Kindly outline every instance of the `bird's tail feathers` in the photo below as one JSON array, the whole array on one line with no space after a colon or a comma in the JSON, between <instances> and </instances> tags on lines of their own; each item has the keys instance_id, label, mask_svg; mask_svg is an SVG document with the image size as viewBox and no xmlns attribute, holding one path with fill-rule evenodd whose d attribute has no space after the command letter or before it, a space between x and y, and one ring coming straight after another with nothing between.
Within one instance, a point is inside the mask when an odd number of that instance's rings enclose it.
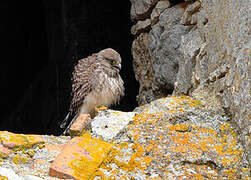
<instances>
[{"instance_id":1,"label":"bird's tail feathers","mask_svg":"<svg viewBox=\"0 0 251 180\"><path fill-rule=\"evenodd\" d=\"M65 128L66 125L69 119L70 113L71 112L69 112L61 123L60 126L60 128L63 128L61 129Z\"/></svg>"},{"instance_id":2,"label":"bird's tail feathers","mask_svg":"<svg viewBox=\"0 0 251 180\"><path fill-rule=\"evenodd\" d=\"M77 117L77 114L76 114L69 124L64 131L62 135L67 135L65 134L70 133L68 131L70 128L72 124L73 124ZM65 125L66 125L66 124L65 123Z\"/></svg>"}]
</instances>

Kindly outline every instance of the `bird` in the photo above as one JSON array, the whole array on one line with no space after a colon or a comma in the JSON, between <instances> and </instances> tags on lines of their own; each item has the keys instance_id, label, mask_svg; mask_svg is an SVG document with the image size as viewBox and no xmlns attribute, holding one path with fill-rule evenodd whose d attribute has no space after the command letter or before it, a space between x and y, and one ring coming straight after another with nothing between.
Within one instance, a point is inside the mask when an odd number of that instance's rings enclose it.
<instances>
[{"instance_id":1,"label":"bird","mask_svg":"<svg viewBox=\"0 0 251 180\"><path fill-rule=\"evenodd\" d=\"M69 120L69 117L74 117L68 126L65 130L63 134L66 134L71 125L80 114L90 114L93 119L95 112L95 107L105 106L108 107L119 102L119 101L124 95L124 83L120 75L121 65L121 57L118 52L111 48L107 48L100 51L91 55L86 58L80 59L74 68L72 75L72 93L71 91L72 98L68 114L60 125L61 128L65 128L66 125Z\"/></svg>"}]
</instances>

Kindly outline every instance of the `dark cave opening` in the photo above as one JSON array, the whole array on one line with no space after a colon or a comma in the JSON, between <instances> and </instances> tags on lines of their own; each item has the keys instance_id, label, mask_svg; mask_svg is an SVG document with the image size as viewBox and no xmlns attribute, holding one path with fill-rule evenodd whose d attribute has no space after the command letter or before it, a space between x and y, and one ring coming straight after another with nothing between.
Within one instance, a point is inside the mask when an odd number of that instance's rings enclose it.
<instances>
[{"instance_id":1,"label":"dark cave opening","mask_svg":"<svg viewBox=\"0 0 251 180\"><path fill-rule=\"evenodd\" d=\"M180 3L185 2L185 0L169 0L169 1L172 5L173 6Z\"/></svg>"},{"instance_id":2,"label":"dark cave opening","mask_svg":"<svg viewBox=\"0 0 251 180\"><path fill-rule=\"evenodd\" d=\"M2 58L1 63L0 79L1 81L1 110L2 114L0 124L1 130L6 130L18 133L52 134L57 135L63 131L59 128L59 124L67 113L70 102L71 81L70 80L72 70L78 59L86 57L105 48L110 47L118 51L122 58L122 66L121 75L125 84L125 94L120 103L112 108L124 111L128 111L132 110L137 106L136 97L138 93L138 84L135 79L132 64L131 48L132 38L130 31L131 26L130 15L130 1L120 1L112 0L104 1L92 0L84 1L78 0L72 1L56 0L52 1L46 0L24 1L26 2L15 1L1 2L0 9L0 29Z\"/></svg>"}]
</instances>

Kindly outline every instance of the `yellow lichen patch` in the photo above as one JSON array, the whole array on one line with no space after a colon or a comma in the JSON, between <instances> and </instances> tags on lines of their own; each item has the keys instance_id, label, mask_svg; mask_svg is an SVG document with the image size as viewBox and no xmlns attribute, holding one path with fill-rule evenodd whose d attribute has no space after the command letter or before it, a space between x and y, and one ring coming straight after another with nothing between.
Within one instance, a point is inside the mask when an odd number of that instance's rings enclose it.
<instances>
[{"instance_id":1,"label":"yellow lichen patch","mask_svg":"<svg viewBox=\"0 0 251 180\"><path fill-rule=\"evenodd\" d=\"M114 146L108 156L103 162L101 165L99 170L97 170L93 176L94 177L103 175L102 169L109 171L110 175L109 177L105 177L104 179L110 179L115 178L118 173L118 169L114 169L110 166L113 164L120 170L122 170L128 174L139 171L144 171L150 164L152 160L153 159L149 156L144 156L145 150L142 145L136 143L131 146L131 150L132 150L131 154L129 154L122 151L128 148L128 144L126 143L122 143L124 144ZM126 156L127 156L126 160L122 159ZM123 179L127 179L125 175Z\"/></svg>"},{"instance_id":2,"label":"yellow lichen patch","mask_svg":"<svg viewBox=\"0 0 251 180\"><path fill-rule=\"evenodd\" d=\"M8 156L9 155L1 152L0 153L0 158L2 159L6 159Z\"/></svg>"},{"instance_id":3,"label":"yellow lichen patch","mask_svg":"<svg viewBox=\"0 0 251 180\"><path fill-rule=\"evenodd\" d=\"M33 157L35 153L35 150L33 149L28 149L26 152L26 153L29 157Z\"/></svg>"},{"instance_id":4,"label":"yellow lichen patch","mask_svg":"<svg viewBox=\"0 0 251 180\"><path fill-rule=\"evenodd\" d=\"M184 109L182 108L189 107L195 107L201 105L202 105L201 101L190 98L192 97L184 96L170 96L172 97L168 98L170 102L169 103L168 109L169 108L171 108L175 110L184 111ZM162 101L167 101L167 99L162 99Z\"/></svg>"},{"instance_id":5,"label":"yellow lichen patch","mask_svg":"<svg viewBox=\"0 0 251 180\"><path fill-rule=\"evenodd\" d=\"M184 177L183 175L181 179L185 179L200 180L204 180L205 178L204 174L207 178L205 179L217 179L218 175L217 170L213 168L211 168L209 164L190 164L190 166L184 167Z\"/></svg>"},{"instance_id":6,"label":"yellow lichen patch","mask_svg":"<svg viewBox=\"0 0 251 180\"><path fill-rule=\"evenodd\" d=\"M192 141L192 137L194 137L194 135L190 132L183 133L179 132L174 132L176 133L169 133L170 136L172 141L172 144L170 148L173 152L180 153L187 153L187 152L191 153L191 156L195 156L195 159L201 153L200 144L194 143L194 141Z\"/></svg>"},{"instance_id":7,"label":"yellow lichen patch","mask_svg":"<svg viewBox=\"0 0 251 180\"><path fill-rule=\"evenodd\" d=\"M143 157L144 150L143 147L138 144L134 145L133 144L133 149L134 153L131 156L128 162L124 162L119 160L115 158L114 159L115 164L121 169L128 171L133 171L137 169L146 169L149 164L150 164L151 160L149 157ZM118 156L121 156L118 151L117 157Z\"/></svg>"},{"instance_id":8,"label":"yellow lichen patch","mask_svg":"<svg viewBox=\"0 0 251 180\"><path fill-rule=\"evenodd\" d=\"M78 179L88 179L94 173L101 163L105 157L106 157L110 150L113 145L113 144L108 143L100 140L94 139L93 140L89 134L85 134L82 138L82 140L76 145L85 152L84 155L79 156L78 152L72 155L77 157L79 158L75 158L68 163L68 165L72 168L74 172L73 173L74 177Z\"/></svg>"},{"instance_id":9,"label":"yellow lichen patch","mask_svg":"<svg viewBox=\"0 0 251 180\"><path fill-rule=\"evenodd\" d=\"M177 153L187 153L191 156L195 158L199 156L202 152L216 152L217 154L215 157L219 159L221 164L226 168L229 167L235 167L241 159L242 149L238 148L237 143L237 136L234 130L230 126L229 124L222 124L219 129L218 133L211 129L208 129L196 126L192 126L192 132L187 132L189 126L182 124L176 124L178 125L168 126L168 128L172 131L168 133L172 141L170 149ZM224 171L225 174L230 177L235 177L236 173L229 169L228 171ZM181 133L183 129L185 132Z\"/></svg>"},{"instance_id":10,"label":"yellow lichen patch","mask_svg":"<svg viewBox=\"0 0 251 180\"><path fill-rule=\"evenodd\" d=\"M229 124L224 124L220 126L220 131L216 137L215 135L216 142L221 142L214 146L214 148L218 154L219 156L220 161L225 168L230 167L235 167L242 158L242 156L243 150L237 146L237 135L235 131L231 128ZM230 177L235 177L236 172L232 172L236 169L229 169L225 171L224 170L224 174Z\"/></svg>"},{"instance_id":11,"label":"yellow lichen patch","mask_svg":"<svg viewBox=\"0 0 251 180\"><path fill-rule=\"evenodd\" d=\"M6 146L13 148L21 146L27 146L28 142L27 138L25 138L25 136L21 134L16 134L5 131L1 131L0 134L0 138L3 144Z\"/></svg>"},{"instance_id":12,"label":"yellow lichen patch","mask_svg":"<svg viewBox=\"0 0 251 180\"><path fill-rule=\"evenodd\" d=\"M119 111L115 111L113 112L112 113L112 114L119 115L122 113Z\"/></svg>"},{"instance_id":13,"label":"yellow lichen patch","mask_svg":"<svg viewBox=\"0 0 251 180\"><path fill-rule=\"evenodd\" d=\"M222 124L220 127L221 132L222 131L227 130L229 130L230 125L228 124Z\"/></svg>"},{"instance_id":14,"label":"yellow lichen patch","mask_svg":"<svg viewBox=\"0 0 251 180\"><path fill-rule=\"evenodd\" d=\"M16 164L23 164L28 162L32 160L31 159L27 157L23 156L16 154L18 155L14 155L12 159L12 162Z\"/></svg>"},{"instance_id":15,"label":"yellow lichen patch","mask_svg":"<svg viewBox=\"0 0 251 180\"><path fill-rule=\"evenodd\" d=\"M0 138L3 145L10 148L14 148L15 150L19 150L23 148L25 148L25 149L33 147L34 145L44 143L44 141L41 136L37 135L32 135L16 134L5 131L0 131Z\"/></svg>"},{"instance_id":16,"label":"yellow lichen patch","mask_svg":"<svg viewBox=\"0 0 251 180\"><path fill-rule=\"evenodd\" d=\"M8 178L6 176L0 175L0 180L8 180Z\"/></svg>"},{"instance_id":17,"label":"yellow lichen patch","mask_svg":"<svg viewBox=\"0 0 251 180\"><path fill-rule=\"evenodd\" d=\"M30 146L33 146L39 144L44 144L45 142L43 138L39 135L25 135L25 136L27 139Z\"/></svg>"},{"instance_id":18,"label":"yellow lichen patch","mask_svg":"<svg viewBox=\"0 0 251 180\"><path fill-rule=\"evenodd\" d=\"M151 178L146 179L148 180L162 180L162 178L160 177L153 177Z\"/></svg>"},{"instance_id":19,"label":"yellow lichen patch","mask_svg":"<svg viewBox=\"0 0 251 180\"><path fill-rule=\"evenodd\" d=\"M191 126L188 125L190 124L175 124L177 125L168 126L168 128L172 131L176 131L185 132L190 130Z\"/></svg>"},{"instance_id":20,"label":"yellow lichen patch","mask_svg":"<svg viewBox=\"0 0 251 180\"><path fill-rule=\"evenodd\" d=\"M231 169L233 168L227 170L226 169L223 173L227 175L228 179L235 179L237 174L236 173L236 169Z\"/></svg>"},{"instance_id":21,"label":"yellow lichen patch","mask_svg":"<svg viewBox=\"0 0 251 180\"><path fill-rule=\"evenodd\" d=\"M241 175L242 173L243 177L247 177L244 179L247 180L249 179L250 180L251 178L250 174L251 170L250 168L242 168L241 171Z\"/></svg>"},{"instance_id":22,"label":"yellow lichen patch","mask_svg":"<svg viewBox=\"0 0 251 180\"><path fill-rule=\"evenodd\" d=\"M196 174L192 174L186 175L186 178L188 178L192 180L204 180L203 176L201 174L197 173Z\"/></svg>"},{"instance_id":23,"label":"yellow lichen patch","mask_svg":"<svg viewBox=\"0 0 251 180\"><path fill-rule=\"evenodd\" d=\"M139 125L143 123L153 124L157 122L159 120L163 113L161 112L158 112L154 113L141 113L137 115L134 116L134 120L132 124L128 127L130 128L130 127L134 127L135 125ZM131 129L134 129L135 132L135 129L133 128Z\"/></svg>"},{"instance_id":24,"label":"yellow lichen patch","mask_svg":"<svg viewBox=\"0 0 251 180\"><path fill-rule=\"evenodd\" d=\"M146 106L140 106L140 108L144 110L146 112L150 111L149 110Z\"/></svg>"},{"instance_id":25,"label":"yellow lichen patch","mask_svg":"<svg viewBox=\"0 0 251 180\"><path fill-rule=\"evenodd\" d=\"M44 148L45 146L45 144L39 144L38 147L40 149Z\"/></svg>"},{"instance_id":26,"label":"yellow lichen patch","mask_svg":"<svg viewBox=\"0 0 251 180\"><path fill-rule=\"evenodd\" d=\"M236 179L240 173L239 173L241 161L241 157L243 153L237 140L237 133L232 129L230 124L226 123L224 119L222 121L214 120L214 113L203 113L207 111L198 111L197 106L202 106L201 102L186 96L177 97L177 96L158 99L159 108L151 109L152 104L140 107L143 112L134 116L134 122L127 127L127 136L131 143L123 143L123 146L119 144L113 147L107 158L101 164L100 169L96 171L94 177L98 177L104 179L115 179L123 175L129 179L135 174L142 174L146 177L149 177L149 167L152 171L161 172L165 172L175 178L186 179L208 179L227 178ZM196 113L202 112L198 117L190 118L190 110L194 110L196 106ZM187 124L174 124L180 122ZM186 110L188 113L181 113ZM164 175L163 179L169 176ZM148 112L160 111L155 113ZM184 160L181 164L180 159ZM210 125L211 118L213 122ZM191 116L195 116L192 112ZM220 172L218 169L220 166ZM174 168L176 172L173 172Z\"/></svg>"}]
</instances>

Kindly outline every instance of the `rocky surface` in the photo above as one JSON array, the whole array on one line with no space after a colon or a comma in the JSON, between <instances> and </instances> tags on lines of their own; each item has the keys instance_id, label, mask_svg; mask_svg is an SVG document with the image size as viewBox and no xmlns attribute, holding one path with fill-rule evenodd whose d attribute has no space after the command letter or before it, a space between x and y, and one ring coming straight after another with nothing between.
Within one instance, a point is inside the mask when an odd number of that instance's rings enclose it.
<instances>
[{"instance_id":1,"label":"rocky surface","mask_svg":"<svg viewBox=\"0 0 251 180\"><path fill-rule=\"evenodd\" d=\"M159 22L153 26L149 33L149 45L150 53L152 60L152 66L154 74L153 82L154 84L152 88L155 88L155 91L158 90L161 98L172 92L174 87L174 84L176 80L176 76L178 72L179 66L179 62L183 57L181 52L179 48L181 44L181 39L182 35L184 35L188 32L188 28L180 23L181 17L185 10L180 6L179 5L165 9L160 15L159 18Z\"/></svg>"},{"instance_id":2,"label":"rocky surface","mask_svg":"<svg viewBox=\"0 0 251 180\"><path fill-rule=\"evenodd\" d=\"M249 164L251 164L251 97L251 66L250 51L251 47L250 36L250 1L225 1L215 0L213 1L197 1L190 6L195 9L189 14L184 14L182 19L191 19L196 15L197 21L194 26L194 30L190 31L190 33L182 37L182 39L190 39L190 44L192 42L196 49L190 48L189 53L194 54L192 58L186 58L186 61L180 63L181 68L177 80L176 94L183 93L188 94L199 95L206 91L209 92L212 101L223 107L227 113L231 114L233 125L238 131L238 138L240 138L248 155ZM186 48L182 48L185 57L187 57ZM187 46L187 41L181 43ZM199 3L203 8L199 10ZM187 76L187 80L183 79ZM186 71L183 70L185 66ZM193 88L192 90L187 87Z\"/></svg>"},{"instance_id":3,"label":"rocky surface","mask_svg":"<svg viewBox=\"0 0 251 180\"><path fill-rule=\"evenodd\" d=\"M124 112L108 110L104 109L99 111L95 119L93 119L90 129L85 131L81 136L71 138L64 136L57 137L42 135L32 135L14 134L6 131L0 132L1 144L1 158L0 179L8 179L23 180L36 179L122 179L193 179L248 179L250 176L250 169L247 164L243 148L238 138L236 129L229 123L229 117L225 114L223 110L216 107L208 106L201 101L185 96L172 96L170 97L162 98L145 105L137 108L132 112ZM103 132L95 130L100 128L106 129ZM110 138L106 138L108 133L110 133ZM123 122L118 126L119 121Z\"/></svg>"},{"instance_id":4,"label":"rocky surface","mask_svg":"<svg viewBox=\"0 0 251 180\"><path fill-rule=\"evenodd\" d=\"M238 142L235 131L228 121L229 119L222 112L217 110L204 108L200 101L194 100L188 97L183 96L181 97L172 97L160 99L148 104L135 109L136 115L132 124L127 127L125 132L120 139L116 140L117 145L113 147L106 160L101 164L100 169L96 173L100 176L108 177L112 175L117 179L121 177L140 179L156 178L163 179L187 179L191 178L198 179L235 179L248 177L248 170L243 154L242 147Z\"/></svg>"},{"instance_id":5,"label":"rocky surface","mask_svg":"<svg viewBox=\"0 0 251 180\"><path fill-rule=\"evenodd\" d=\"M251 179L250 163L251 157L251 127L250 123L251 95L250 81L251 75L249 13L250 2L246 0L235 1L215 0L210 1L202 0L195 1L187 0L183 3L175 5L168 1L148 0L132 0L131 16L135 24L132 32L136 35L132 46L133 62L136 78L140 84L140 90L137 101L142 105L131 112L122 112L102 109L87 129L82 130L81 124L86 125L85 117L75 125L73 135L78 137L16 134L4 131L0 131L0 179L26 180L31 179L171 179ZM174 87L174 96L166 96ZM192 98L180 94L187 94L193 96Z\"/></svg>"},{"instance_id":6,"label":"rocky surface","mask_svg":"<svg viewBox=\"0 0 251 180\"><path fill-rule=\"evenodd\" d=\"M171 7L170 1L159 1L153 9L148 19L137 22L132 28L133 34L137 36L134 41L132 47L132 52L134 64L134 70L136 74L136 78L140 84L140 88L138 97L138 101L140 105L147 103L171 93L173 91L179 67L179 61L183 58L182 53L179 48L181 44L181 37L188 32L189 28L180 23L182 16L185 11L183 5L178 5ZM139 25L147 21L148 27L144 28L146 23L140 26ZM136 31L136 27L141 27L140 30Z\"/></svg>"},{"instance_id":7,"label":"rocky surface","mask_svg":"<svg viewBox=\"0 0 251 180\"><path fill-rule=\"evenodd\" d=\"M138 17L132 20L139 20L151 19L151 27L142 33L136 34L132 49L133 59L135 66L136 78L139 82L140 88L138 99L139 104L143 104L148 103L155 99L166 96L166 94L171 93L174 86L174 95L186 94L200 99L208 105L223 108L225 112L229 115L232 126L236 129L238 138L242 143L249 165L251 165L251 77L251 66L250 55L251 51L250 32L250 1L246 0L236 1L215 0L211 1L203 0L198 0L194 1L186 0L185 2L175 5L171 3L174 1L158 1L153 7L151 11L145 15L143 19ZM134 8L142 8L141 4L133 3Z\"/></svg>"},{"instance_id":8,"label":"rocky surface","mask_svg":"<svg viewBox=\"0 0 251 180\"><path fill-rule=\"evenodd\" d=\"M93 135L97 138L101 138L106 141L112 141L119 133L123 131L125 126L126 126L133 121L133 116L134 118L135 114L134 112L125 112L109 110L104 110L106 111L100 111L96 117L93 120L91 124L91 128Z\"/></svg>"},{"instance_id":9,"label":"rocky surface","mask_svg":"<svg viewBox=\"0 0 251 180\"><path fill-rule=\"evenodd\" d=\"M44 135L32 135L16 134L5 131L0 131L1 146L0 161L1 166L0 171L0 178L7 177L11 180L16 180L23 179L21 180L36 179L55 179L48 176L50 166L57 156L62 150L65 145L70 139L70 137L63 136L59 137Z\"/></svg>"},{"instance_id":10,"label":"rocky surface","mask_svg":"<svg viewBox=\"0 0 251 180\"><path fill-rule=\"evenodd\" d=\"M143 104L147 102L151 102L157 96L153 88L153 77L154 79L153 73L152 60L150 55L149 44L149 34L147 33L142 33L133 41L132 48L132 54L134 59L133 62L133 66L135 74L136 80L139 81L140 86L139 89L139 95L137 96L137 100L139 104Z\"/></svg>"},{"instance_id":11,"label":"rocky surface","mask_svg":"<svg viewBox=\"0 0 251 180\"><path fill-rule=\"evenodd\" d=\"M152 9L154 6L158 1L159 0L130 0L132 5L131 8L130 15L131 13L131 19L133 20L137 20L144 19L149 16L149 13L150 15Z\"/></svg>"}]
</instances>

